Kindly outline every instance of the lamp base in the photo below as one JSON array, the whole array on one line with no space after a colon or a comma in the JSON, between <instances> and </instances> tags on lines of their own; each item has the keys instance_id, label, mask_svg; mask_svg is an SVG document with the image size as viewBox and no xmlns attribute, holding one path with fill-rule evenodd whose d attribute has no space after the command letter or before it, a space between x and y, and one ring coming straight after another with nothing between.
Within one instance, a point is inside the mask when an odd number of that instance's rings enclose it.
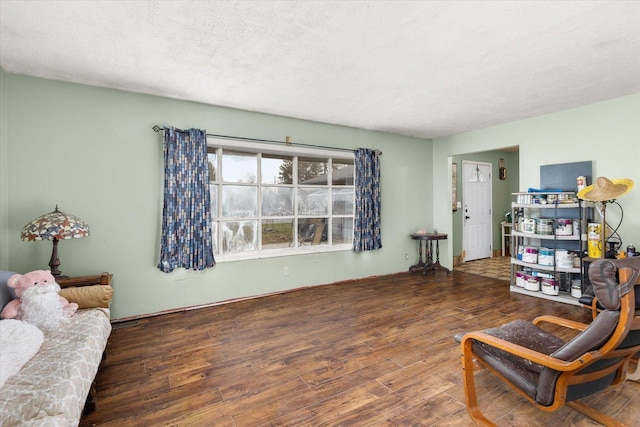
<instances>
[{"instance_id":1,"label":"lamp base","mask_svg":"<svg viewBox=\"0 0 640 427\"><path fill-rule=\"evenodd\" d=\"M58 266L60 265L60 261L58 257L58 239L54 238L53 241L53 248L51 258L49 262L50 271L56 280L68 278L68 276L64 276L61 271L58 270Z\"/></svg>"}]
</instances>

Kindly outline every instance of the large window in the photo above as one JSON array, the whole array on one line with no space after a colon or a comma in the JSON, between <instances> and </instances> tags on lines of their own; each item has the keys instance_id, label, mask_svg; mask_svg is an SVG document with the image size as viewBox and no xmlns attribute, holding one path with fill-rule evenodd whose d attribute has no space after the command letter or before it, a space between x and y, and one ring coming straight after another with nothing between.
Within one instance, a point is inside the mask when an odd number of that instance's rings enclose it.
<instances>
[{"instance_id":1,"label":"large window","mask_svg":"<svg viewBox=\"0 0 640 427\"><path fill-rule=\"evenodd\" d=\"M232 146L228 141L210 138L208 152L211 199L212 203L213 231L216 259L220 261L286 255L333 250L350 250L352 245L354 206L354 162L353 153L294 147L280 147L244 142L234 142Z\"/></svg>"}]
</instances>

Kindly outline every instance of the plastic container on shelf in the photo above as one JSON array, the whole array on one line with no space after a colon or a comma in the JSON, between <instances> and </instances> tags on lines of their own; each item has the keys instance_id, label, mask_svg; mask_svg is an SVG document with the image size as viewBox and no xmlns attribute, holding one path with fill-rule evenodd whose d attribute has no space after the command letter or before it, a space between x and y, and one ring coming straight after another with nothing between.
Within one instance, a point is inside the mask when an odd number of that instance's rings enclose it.
<instances>
[{"instance_id":1,"label":"plastic container on shelf","mask_svg":"<svg viewBox=\"0 0 640 427\"><path fill-rule=\"evenodd\" d=\"M523 228L521 231L525 233L531 233L531 234L535 233L536 229L536 220L533 218L525 218L523 222Z\"/></svg>"},{"instance_id":2,"label":"plastic container on shelf","mask_svg":"<svg viewBox=\"0 0 640 427\"><path fill-rule=\"evenodd\" d=\"M545 218L541 218L538 220L537 229L537 234L546 235L552 235L553 233L553 224L554 220L552 219Z\"/></svg>"}]
</instances>

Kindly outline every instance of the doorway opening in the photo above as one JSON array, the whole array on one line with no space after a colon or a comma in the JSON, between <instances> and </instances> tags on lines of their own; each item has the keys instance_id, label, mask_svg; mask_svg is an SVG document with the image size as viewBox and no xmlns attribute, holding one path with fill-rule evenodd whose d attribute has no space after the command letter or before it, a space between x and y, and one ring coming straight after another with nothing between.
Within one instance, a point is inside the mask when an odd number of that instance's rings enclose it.
<instances>
[{"instance_id":1,"label":"doorway opening","mask_svg":"<svg viewBox=\"0 0 640 427\"><path fill-rule=\"evenodd\" d=\"M510 275L510 263L509 250L505 250L505 256L501 256L504 243L502 236L502 221L508 221L507 213L511 211L512 193L520 192L519 183L519 146L514 146L495 149L491 151L465 153L449 157L450 162L457 164L457 174L453 182L457 184L453 194L458 194L457 201L457 206L453 206L450 238L452 242L453 269L457 271L471 270L470 272L491 277L508 279ZM464 173L463 162L469 162L473 173L477 164L490 164L489 172L492 176L491 185L491 201L490 205L491 213L489 239L491 249L488 258L477 258L473 260L465 252L464 241L470 238L465 236L464 226L465 216L469 216L465 209L466 197L463 193L464 182L469 172ZM498 270L503 273L495 273L494 265L499 265ZM503 168L503 175L504 179L500 179L500 168Z\"/></svg>"}]
</instances>

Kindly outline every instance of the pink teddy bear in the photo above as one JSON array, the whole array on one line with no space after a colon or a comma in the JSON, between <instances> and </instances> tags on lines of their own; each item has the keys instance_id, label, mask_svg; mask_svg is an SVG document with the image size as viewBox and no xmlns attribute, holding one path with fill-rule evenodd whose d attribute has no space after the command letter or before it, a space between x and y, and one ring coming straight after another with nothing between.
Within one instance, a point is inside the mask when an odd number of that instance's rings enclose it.
<instances>
[{"instance_id":1,"label":"pink teddy bear","mask_svg":"<svg viewBox=\"0 0 640 427\"><path fill-rule=\"evenodd\" d=\"M33 287L42 287L51 285L55 285L59 291L59 287L50 271L36 270L23 275L17 274L10 277L7 282L8 286L14 288L17 298L9 302L5 307L0 314L0 318L21 320L24 316L24 311L22 308L22 296L25 291ZM59 300L63 312L66 317L72 317L78 308L77 303L71 303L63 297L59 296Z\"/></svg>"}]
</instances>

